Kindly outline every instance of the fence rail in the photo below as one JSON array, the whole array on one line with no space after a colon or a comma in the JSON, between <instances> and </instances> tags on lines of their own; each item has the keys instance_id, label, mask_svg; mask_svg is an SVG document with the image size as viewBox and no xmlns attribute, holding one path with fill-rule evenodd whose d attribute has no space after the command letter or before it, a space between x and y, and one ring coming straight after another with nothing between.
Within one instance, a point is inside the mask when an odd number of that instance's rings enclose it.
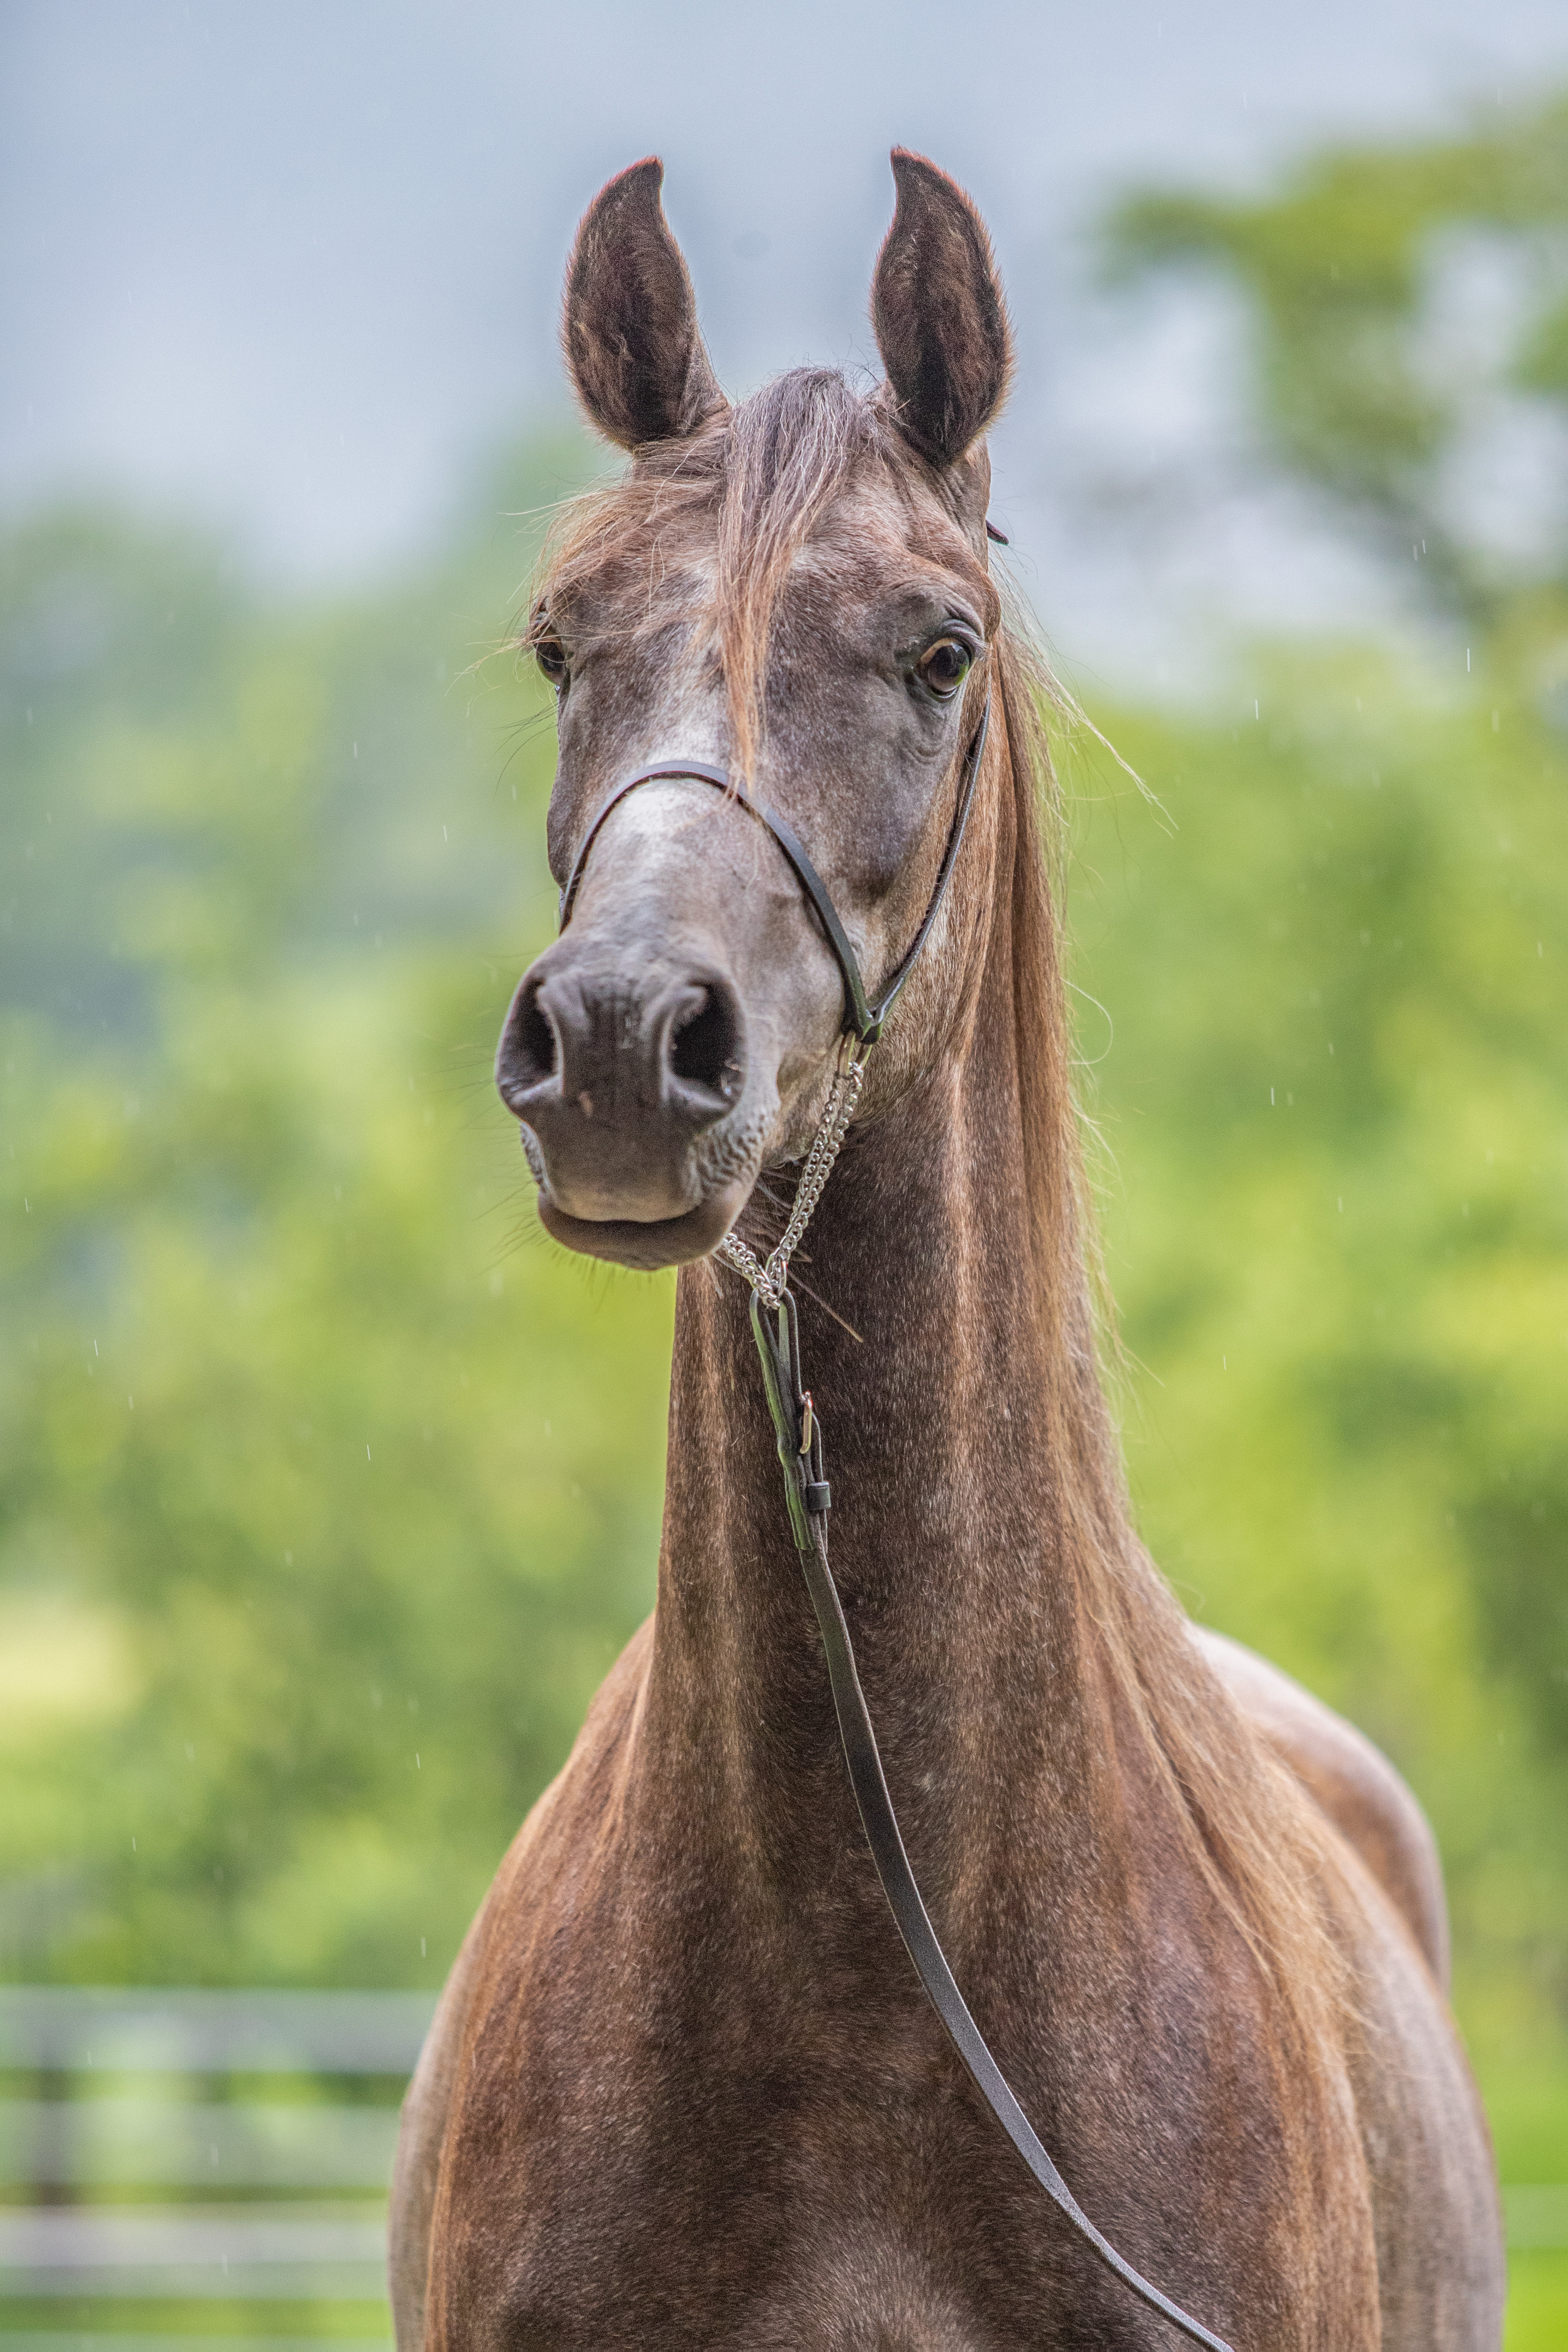
<instances>
[{"instance_id":1,"label":"fence rail","mask_svg":"<svg viewBox=\"0 0 1568 2352\"><path fill-rule=\"evenodd\" d=\"M383 2352L390 2332L384 2271L385 2196L397 2126L397 2103L434 2011L434 1996L405 1993L148 1990L0 1987L0 2352L235 2352L237 2342L269 2352ZM205 2305L218 2334L200 2336Z\"/></svg>"},{"instance_id":2,"label":"fence rail","mask_svg":"<svg viewBox=\"0 0 1568 2352\"><path fill-rule=\"evenodd\" d=\"M405 2077L411 2072L434 2011L435 1996L423 1993L342 1991L237 1991L0 1987L0 2067L102 2072L108 2070L239 2073L386 2074Z\"/></svg>"}]
</instances>

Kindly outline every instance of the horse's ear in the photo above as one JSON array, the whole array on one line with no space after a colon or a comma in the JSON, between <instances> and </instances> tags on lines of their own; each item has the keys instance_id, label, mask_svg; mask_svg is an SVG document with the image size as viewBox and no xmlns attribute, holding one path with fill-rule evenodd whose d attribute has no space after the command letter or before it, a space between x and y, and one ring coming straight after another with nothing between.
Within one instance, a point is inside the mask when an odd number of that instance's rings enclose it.
<instances>
[{"instance_id":1,"label":"horse's ear","mask_svg":"<svg viewBox=\"0 0 1568 2352\"><path fill-rule=\"evenodd\" d=\"M872 318L900 429L922 457L942 467L955 465L995 415L1005 395L1012 367L1012 341L1005 307L986 231L972 203L955 183L924 158L897 148L890 158L898 193L895 216L879 257L872 291Z\"/></svg>"},{"instance_id":2,"label":"horse's ear","mask_svg":"<svg viewBox=\"0 0 1568 2352\"><path fill-rule=\"evenodd\" d=\"M724 402L699 334L691 280L660 206L663 163L652 156L629 167L603 187L580 223L567 273L563 330L566 357L577 391L594 424L610 439L625 447L689 434Z\"/></svg>"}]
</instances>

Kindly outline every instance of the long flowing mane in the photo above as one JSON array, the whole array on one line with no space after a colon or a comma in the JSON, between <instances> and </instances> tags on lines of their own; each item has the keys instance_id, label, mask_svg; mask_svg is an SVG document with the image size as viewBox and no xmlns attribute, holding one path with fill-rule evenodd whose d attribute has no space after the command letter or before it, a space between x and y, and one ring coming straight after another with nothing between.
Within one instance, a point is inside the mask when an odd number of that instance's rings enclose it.
<instances>
[{"instance_id":1,"label":"long flowing mane","mask_svg":"<svg viewBox=\"0 0 1568 2352\"><path fill-rule=\"evenodd\" d=\"M1086 1187L1062 959L1064 826L1049 740L1050 714L1068 709L1021 620L1014 615L994 638L1001 720L990 762L1012 793L1014 851L1010 908L1016 1053L1037 1318L1042 1334L1059 1523L1052 1532L1062 1570L1073 1578L1089 1637L1119 1696L1118 1713L1142 1740L1195 1864L1279 1994L1298 2084L1339 1996L1339 1974L1325 1914L1326 1845L1294 1781L1266 1752L1194 1646L1183 1614L1134 1530L1118 1437L1102 1385L1094 1222ZM750 775L763 739L769 627L790 568L838 494L861 468L879 468L904 493L920 467L879 395L862 396L835 370L800 369L783 375L688 438L647 448L619 479L568 503L546 550L534 587L533 628L590 577L632 633L659 633L695 609L708 617L687 657L721 664L727 695L732 772Z\"/></svg>"},{"instance_id":2,"label":"long flowing mane","mask_svg":"<svg viewBox=\"0 0 1568 2352\"><path fill-rule=\"evenodd\" d=\"M1017 1061L1038 1312L1051 1336L1053 1435L1062 1471L1061 1542L1125 1706L1142 1735L1198 1866L1279 1993L1301 2049L1309 2057L1342 1992L1339 1959L1326 1923L1323 1880L1329 1849L1296 1782L1265 1750L1192 1641L1185 1617L1136 1531L1119 1438L1107 1400L1100 1343L1114 1337L1084 1162L1064 974L1066 824L1048 736L1051 713L1070 712L1036 647L1016 622L1000 633L1000 675L1016 831L1011 910Z\"/></svg>"}]
</instances>

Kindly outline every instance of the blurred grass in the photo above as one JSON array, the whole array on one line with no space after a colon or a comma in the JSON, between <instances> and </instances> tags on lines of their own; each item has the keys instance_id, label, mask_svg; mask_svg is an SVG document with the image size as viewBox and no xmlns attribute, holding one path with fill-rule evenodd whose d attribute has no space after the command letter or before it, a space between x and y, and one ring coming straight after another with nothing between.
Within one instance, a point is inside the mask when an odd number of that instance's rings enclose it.
<instances>
[{"instance_id":1,"label":"blurred grass","mask_svg":"<svg viewBox=\"0 0 1568 2352\"><path fill-rule=\"evenodd\" d=\"M1559 2352L1568 2338L1568 2251L1510 2253L1509 2267L1510 2288L1504 2352Z\"/></svg>"}]
</instances>

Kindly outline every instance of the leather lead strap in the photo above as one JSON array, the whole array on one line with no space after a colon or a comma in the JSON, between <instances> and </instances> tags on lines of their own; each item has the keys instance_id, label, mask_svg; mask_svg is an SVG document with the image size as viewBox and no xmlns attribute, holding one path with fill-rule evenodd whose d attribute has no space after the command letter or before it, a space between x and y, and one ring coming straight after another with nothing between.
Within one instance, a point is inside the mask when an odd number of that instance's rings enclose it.
<instances>
[{"instance_id":1,"label":"leather lead strap","mask_svg":"<svg viewBox=\"0 0 1568 2352\"><path fill-rule=\"evenodd\" d=\"M1231 2347L1141 2275L1086 2217L1026 2116L967 2008L927 1913L901 1838L827 1552L826 1517L829 1499L823 1465L820 1418L814 1407L808 1455L801 1454L804 1402L795 1300L786 1290L774 1319L754 1291L750 1310L784 1474L791 1526L826 1654L831 1689L848 1774L882 1891L925 1992L977 2090L1034 2177L1097 2258L1138 2297L1207 2352L1231 2352Z\"/></svg>"}]
</instances>

